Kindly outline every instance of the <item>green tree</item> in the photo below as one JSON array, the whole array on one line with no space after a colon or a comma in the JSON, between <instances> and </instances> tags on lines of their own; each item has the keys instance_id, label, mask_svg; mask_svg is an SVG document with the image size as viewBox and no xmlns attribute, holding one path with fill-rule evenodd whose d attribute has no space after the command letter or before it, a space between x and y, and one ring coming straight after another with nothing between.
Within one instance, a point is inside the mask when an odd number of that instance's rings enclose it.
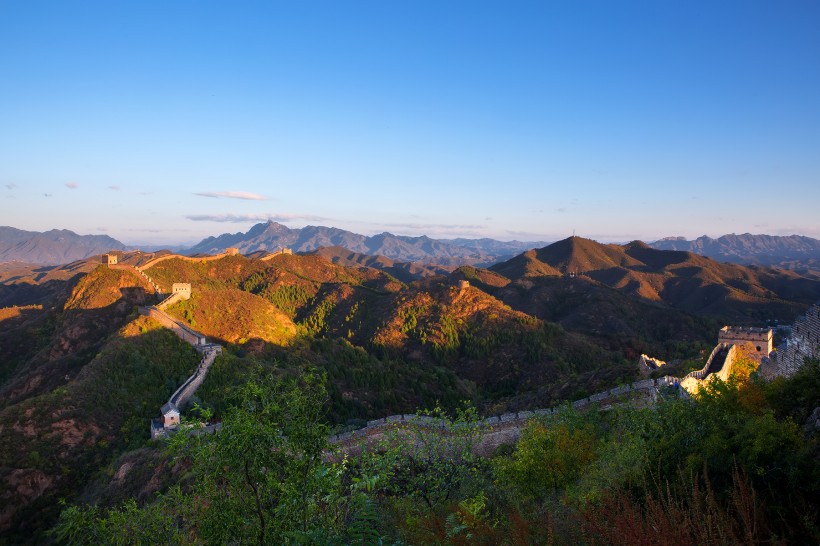
<instances>
[{"instance_id":1,"label":"green tree","mask_svg":"<svg viewBox=\"0 0 820 546\"><path fill-rule=\"evenodd\" d=\"M495 460L495 469L497 476L520 496L538 502L544 502L553 492L567 487L578 479L591 462L595 460L598 443L594 427L579 416L573 414L567 409L564 414L551 422L532 420L524 429L512 455Z\"/></svg>"}]
</instances>

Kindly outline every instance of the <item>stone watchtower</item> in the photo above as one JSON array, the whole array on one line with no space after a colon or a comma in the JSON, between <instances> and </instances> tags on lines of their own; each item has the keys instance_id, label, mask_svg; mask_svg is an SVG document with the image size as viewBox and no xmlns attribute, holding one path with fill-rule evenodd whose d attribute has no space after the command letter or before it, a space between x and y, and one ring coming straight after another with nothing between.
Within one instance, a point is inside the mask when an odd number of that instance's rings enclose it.
<instances>
[{"instance_id":1,"label":"stone watchtower","mask_svg":"<svg viewBox=\"0 0 820 546\"><path fill-rule=\"evenodd\" d=\"M172 402L168 402L161 407L161 409L163 426L167 428L180 424L180 411Z\"/></svg>"},{"instance_id":2,"label":"stone watchtower","mask_svg":"<svg viewBox=\"0 0 820 546\"><path fill-rule=\"evenodd\" d=\"M172 288L172 294L180 294L180 297L185 300L190 299L191 295L191 283L173 283Z\"/></svg>"},{"instance_id":3,"label":"stone watchtower","mask_svg":"<svg viewBox=\"0 0 820 546\"><path fill-rule=\"evenodd\" d=\"M239 254L239 249L235 247L229 247L225 249L225 254L229 256L234 256Z\"/></svg>"},{"instance_id":4,"label":"stone watchtower","mask_svg":"<svg viewBox=\"0 0 820 546\"><path fill-rule=\"evenodd\" d=\"M722 343L742 345L747 342L752 345L754 349L754 354L752 355L758 359L769 356L773 349L773 338L772 329L768 328L742 327L724 326L719 332L718 342Z\"/></svg>"},{"instance_id":5,"label":"stone watchtower","mask_svg":"<svg viewBox=\"0 0 820 546\"><path fill-rule=\"evenodd\" d=\"M117 265L118 261L118 258L116 254L114 254L108 253L110 254L105 254L103 257L103 263L105 263L109 266L113 265Z\"/></svg>"}]
</instances>

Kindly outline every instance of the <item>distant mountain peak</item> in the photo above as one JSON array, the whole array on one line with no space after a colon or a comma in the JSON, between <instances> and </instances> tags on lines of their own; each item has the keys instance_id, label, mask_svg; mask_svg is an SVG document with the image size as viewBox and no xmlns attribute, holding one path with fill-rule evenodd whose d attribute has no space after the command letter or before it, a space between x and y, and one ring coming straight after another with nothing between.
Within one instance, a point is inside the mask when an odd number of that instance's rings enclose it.
<instances>
[{"instance_id":1,"label":"distant mountain peak","mask_svg":"<svg viewBox=\"0 0 820 546\"><path fill-rule=\"evenodd\" d=\"M49 265L65 264L114 250L126 250L126 245L107 235L79 235L72 231L64 229L54 229L44 232L25 231L9 227L0 227L0 262L7 262L18 261L36 264Z\"/></svg>"},{"instance_id":2,"label":"distant mountain peak","mask_svg":"<svg viewBox=\"0 0 820 546\"><path fill-rule=\"evenodd\" d=\"M292 229L270 220L253 226L246 233L226 234L204 239L188 250L189 254L210 254L222 252L228 247L235 247L245 254L258 251L271 251L285 247L297 252L310 252L322 247L338 246L353 252L372 256L379 255L401 262L414 262L452 267L465 264L486 266L508 258L532 247L529 243L495 241L491 239L472 240L468 239L450 240L436 240L425 235L417 236L400 236L385 232L370 237L333 227L313 226Z\"/></svg>"}]
</instances>

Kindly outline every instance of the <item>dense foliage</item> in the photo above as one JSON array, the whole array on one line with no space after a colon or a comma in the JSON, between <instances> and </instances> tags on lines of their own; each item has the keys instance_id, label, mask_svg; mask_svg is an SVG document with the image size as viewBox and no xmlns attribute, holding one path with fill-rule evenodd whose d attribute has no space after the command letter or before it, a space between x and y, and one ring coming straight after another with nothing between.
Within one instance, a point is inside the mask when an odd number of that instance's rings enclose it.
<instances>
[{"instance_id":1,"label":"dense foliage","mask_svg":"<svg viewBox=\"0 0 820 546\"><path fill-rule=\"evenodd\" d=\"M820 387L820 365L814 361L791 379L765 383L753 377L734 376L729 382L714 381L693 400L682 400L672 391L652 407L577 414L568 407L555 415L530 421L516 445L500 446L490 458L476 455L483 433L472 410L461 411L451 420L438 409L346 453L332 451L319 418L328 394L316 373L275 377L263 373L236 391L221 432L210 436L176 436L168 448L178 464L190 464L191 483L171 490L141 507L130 500L117 509L75 506L65 508L53 536L65 544L215 543L310 544L805 544L819 542L818 503L820 496L817 431L804 431L795 420L812 412Z\"/></svg>"}]
</instances>

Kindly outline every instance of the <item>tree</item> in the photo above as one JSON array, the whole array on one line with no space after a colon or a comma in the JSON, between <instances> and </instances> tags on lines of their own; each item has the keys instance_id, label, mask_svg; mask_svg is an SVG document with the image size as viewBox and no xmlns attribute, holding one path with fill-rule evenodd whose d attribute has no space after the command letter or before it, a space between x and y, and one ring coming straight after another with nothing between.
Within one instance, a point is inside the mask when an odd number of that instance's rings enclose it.
<instances>
[{"instance_id":1,"label":"tree","mask_svg":"<svg viewBox=\"0 0 820 546\"><path fill-rule=\"evenodd\" d=\"M539 502L546 500L553 492L566 487L576 480L590 463L595 459L598 440L593 426L567 408L558 418L547 423L537 420L530 421L523 431L514 451L510 457L499 458L495 464L495 470L501 481L510 485L517 493L525 498Z\"/></svg>"}]
</instances>

